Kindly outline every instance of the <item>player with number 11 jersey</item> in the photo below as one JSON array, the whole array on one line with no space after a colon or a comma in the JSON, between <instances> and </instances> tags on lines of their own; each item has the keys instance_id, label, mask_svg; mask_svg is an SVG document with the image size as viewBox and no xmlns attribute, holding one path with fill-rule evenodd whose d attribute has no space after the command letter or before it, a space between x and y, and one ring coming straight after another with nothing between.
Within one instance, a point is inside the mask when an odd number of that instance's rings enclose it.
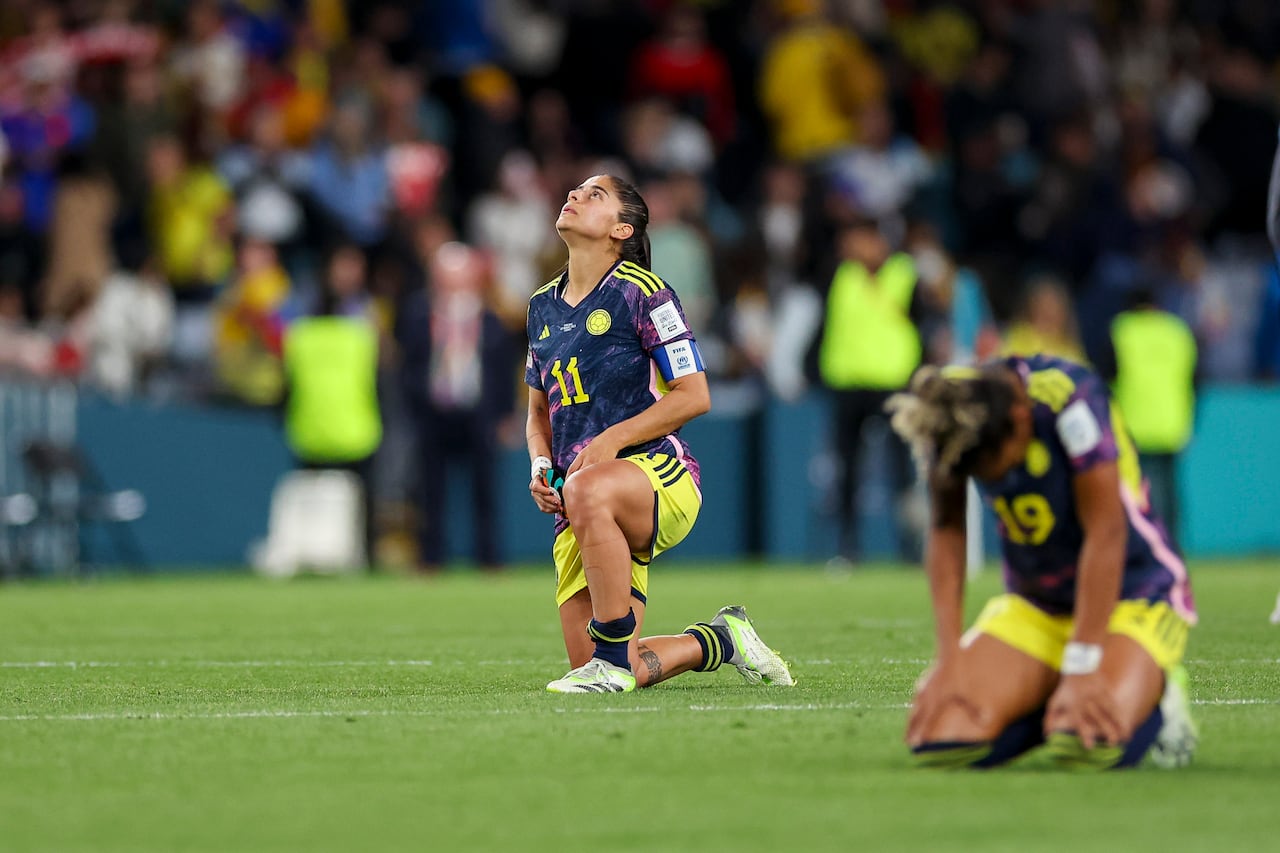
<instances>
[{"instance_id":1,"label":"player with number 11 jersey","mask_svg":"<svg viewBox=\"0 0 1280 853\"><path fill-rule=\"evenodd\" d=\"M704 369L676 293L655 274L629 261L619 261L590 295L575 307L563 300L561 277L540 288L530 300L527 325L530 347L526 365L526 384L547 393L553 433L553 461L557 470L564 472L596 434L649 408L667 390L663 372L675 379ZM695 485L700 485L700 468L677 431L623 451L622 456L653 452L666 454L680 461L679 476L687 472ZM557 517L557 534L567 523L563 516Z\"/></svg>"}]
</instances>

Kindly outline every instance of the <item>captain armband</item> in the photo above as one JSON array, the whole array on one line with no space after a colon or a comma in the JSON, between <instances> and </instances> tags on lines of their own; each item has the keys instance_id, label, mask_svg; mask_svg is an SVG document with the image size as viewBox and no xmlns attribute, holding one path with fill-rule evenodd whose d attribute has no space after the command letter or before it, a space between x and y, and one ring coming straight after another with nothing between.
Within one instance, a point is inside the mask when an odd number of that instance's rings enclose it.
<instances>
[{"instance_id":1,"label":"captain armband","mask_svg":"<svg viewBox=\"0 0 1280 853\"><path fill-rule=\"evenodd\" d=\"M668 382L704 370L703 361L696 340L686 339L663 345L653 350L652 355L664 380Z\"/></svg>"}]
</instances>

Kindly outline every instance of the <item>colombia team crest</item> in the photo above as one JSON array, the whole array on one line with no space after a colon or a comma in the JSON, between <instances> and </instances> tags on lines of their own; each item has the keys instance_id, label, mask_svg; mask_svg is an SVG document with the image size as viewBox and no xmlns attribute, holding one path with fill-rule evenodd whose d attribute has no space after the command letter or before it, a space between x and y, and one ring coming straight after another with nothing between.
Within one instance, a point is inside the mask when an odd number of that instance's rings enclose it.
<instances>
[{"instance_id":1,"label":"colombia team crest","mask_svg":"<svg viewBox=\"0 0 1280 853\"><path fill-rule=\"evenodd\" d=\"M597 309L588 316L586 323L586 327L589 333L593 335L602 335L610 329L611 325L611 315L605 309Z\"/></svg>"}]
</instances>

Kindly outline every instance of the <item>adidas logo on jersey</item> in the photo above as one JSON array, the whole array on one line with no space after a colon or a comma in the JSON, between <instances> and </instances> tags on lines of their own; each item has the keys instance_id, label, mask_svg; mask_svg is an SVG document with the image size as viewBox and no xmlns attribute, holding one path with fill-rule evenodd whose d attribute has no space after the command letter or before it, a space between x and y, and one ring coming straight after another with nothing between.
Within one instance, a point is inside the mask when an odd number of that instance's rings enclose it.
<instances>
[{"instance_id":1,"label":"adidas logo on jersey","mask_svg":"<svg viewBox=\"0 0 1280 853\"><path fill-rule=\"evenodd\" d=\"M538 338L538 340L543 340L550 336L549 327L545 325L541 333Z\"/></svg>"}]
</instances>

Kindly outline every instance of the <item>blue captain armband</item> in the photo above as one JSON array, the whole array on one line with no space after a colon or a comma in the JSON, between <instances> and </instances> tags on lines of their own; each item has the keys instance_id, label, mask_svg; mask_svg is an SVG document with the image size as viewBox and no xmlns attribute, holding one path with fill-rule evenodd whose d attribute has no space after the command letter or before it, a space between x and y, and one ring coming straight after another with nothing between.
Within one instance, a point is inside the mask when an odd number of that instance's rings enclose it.
<instances>
[{"instance_id":1,"label":"blue captain armband","mask_svg":"<svg viewBox=\"0 0 1280 853\"><path fill-rule=\"evenodd\" d=\"M652 355L664 380L668 382L704 370L702 358L695 340L686 339L659 346L652 351Z\"/></svg>"}]
</instances>

